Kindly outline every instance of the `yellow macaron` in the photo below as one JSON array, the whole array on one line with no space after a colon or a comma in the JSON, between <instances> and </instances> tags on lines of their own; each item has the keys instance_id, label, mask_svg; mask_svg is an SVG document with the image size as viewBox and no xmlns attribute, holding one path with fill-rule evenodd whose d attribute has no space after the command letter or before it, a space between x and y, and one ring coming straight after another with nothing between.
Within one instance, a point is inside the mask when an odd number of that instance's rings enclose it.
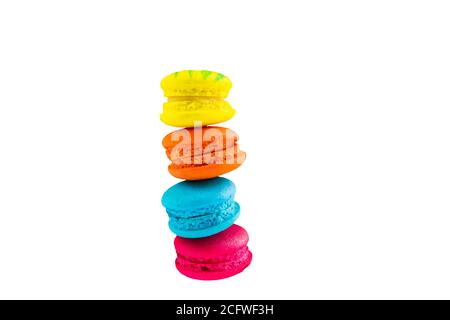
<instances>
[{"instance_id":1,"label":"yellow macaron","mask_svg":"<svg viewBox=\"0 0 450 320\"><path fill-rule=\"evenodd\" d=\"M222 74L215 72L204 70L183 70L185 71L175 72L165 77L160 83L165 95L168 99L163 106L163 112L159 117L165 124L177 127L188 127L201 126L223 122L228 120L234 116L235 111L228 102L224 100L232 86L230 79Z\"/></svg>"}]
</instances>

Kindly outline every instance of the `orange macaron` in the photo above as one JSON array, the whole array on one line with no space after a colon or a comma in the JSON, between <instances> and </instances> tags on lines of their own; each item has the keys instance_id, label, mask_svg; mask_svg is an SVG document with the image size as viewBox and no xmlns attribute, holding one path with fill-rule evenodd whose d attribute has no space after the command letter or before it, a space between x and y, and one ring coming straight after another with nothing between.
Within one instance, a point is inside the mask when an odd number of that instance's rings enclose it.
<instances>
[{"instance_id":1,"label":"orange macaron","mask_svg":"<svg viewBox=\"0 0 450 320\"><path fill-rule=\"evenodd\" d=\"M200 180L213 178L231 171L239 167L244 161L246 157L246 153L240 150L237 142L239 138L235 132L227 128L215 126L187 128L174 131L165 136L162 142L163 146L166 150L166 154L172 162L168 168L170 174L177 178L189 180Z\"/></svg>"}]
</instances>

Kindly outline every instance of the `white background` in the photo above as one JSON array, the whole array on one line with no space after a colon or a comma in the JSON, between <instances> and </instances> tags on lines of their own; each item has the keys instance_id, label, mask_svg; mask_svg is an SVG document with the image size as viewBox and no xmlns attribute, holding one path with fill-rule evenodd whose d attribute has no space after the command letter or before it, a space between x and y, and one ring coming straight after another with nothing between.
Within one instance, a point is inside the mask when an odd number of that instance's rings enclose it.
<instances>
[{"instance_id":1,"label":"white background","mask_svg":"<svg viewBox=\"0 0 450 320\"><path fill-rule=\"evenodd\" d=\"M200 298L343 298L450 298L450 4L444 1L89 1L2 1L0 5L0 298L138 298ZM249 156L241 168L227 175L237 186L237 199L243 208L238 223L248 229L254 261L244 273L230 279L213 282L194 281L179 275L174 266L173 234L168 229L166 212L159 202L164 190L179 181L167 173L167 161L160 140L173 129L158 120L164 98L158 82L168 73L185 69L208 69L225 73L234 83L228 99L238 114L224 125L239 133L241 147Z\"/></svg>"}]
</instances>

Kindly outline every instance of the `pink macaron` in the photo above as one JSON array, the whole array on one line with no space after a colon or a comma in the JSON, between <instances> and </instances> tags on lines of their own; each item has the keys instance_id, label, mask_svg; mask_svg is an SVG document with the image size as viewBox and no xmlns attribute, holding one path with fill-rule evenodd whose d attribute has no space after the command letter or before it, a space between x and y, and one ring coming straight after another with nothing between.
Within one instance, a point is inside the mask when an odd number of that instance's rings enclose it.
<instances>
[{"instance_id":1,"label":"pink macaron","mask_svg":"<svg viewBox=\"0 0 450 320\"><path fill-rule=\"evenodd\" d=\"M212 236L201 238L184 238L177 236L174 242L177 255L175 263L178 270L184 275L193 279L206 280L215 280L227 278L242 272L250 263L252 259L252 255L247 246L249 239L246 230L235 224L225 230Z\"/></svg>"}]
</instances>

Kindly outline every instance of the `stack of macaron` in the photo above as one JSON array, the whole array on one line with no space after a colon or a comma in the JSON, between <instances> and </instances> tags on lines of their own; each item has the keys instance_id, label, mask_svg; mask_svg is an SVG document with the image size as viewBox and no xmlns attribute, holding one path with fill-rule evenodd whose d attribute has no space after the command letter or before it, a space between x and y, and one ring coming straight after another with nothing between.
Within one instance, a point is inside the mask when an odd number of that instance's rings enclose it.
<instances>
[{"instance_id":1,"label":"stack of macaron","mask_svg":"<svg viewBox=\"0 0 450 320\"><path fill-rule=\"evenodd\" d=\"M238 136L235 132L227 128L213 125L226 121L234 116L235 111L225 99L232 85L230 80L221 73L203 70L186 70L169 74L161 81L161 86L167 99L163 106L163 112L160 117L161 121L168 125L181 128L170 133L164 137L162 144L171 163L168 168L169 173L174 177L185 180L169 188L162 197L162 204L165 208L169 217L169 228L176 236L174 244L177 256L175 263L177 269L184 275L191 278L203 280L214 280L226 278L242 272L251 262L252 255L247 246L249 238L245 229L234 224L240 213L240 205L234 200L236 188L233 182L220 176L237 168L244 162L247 154L239 149Z\"/></svg>"}]
</instances>

